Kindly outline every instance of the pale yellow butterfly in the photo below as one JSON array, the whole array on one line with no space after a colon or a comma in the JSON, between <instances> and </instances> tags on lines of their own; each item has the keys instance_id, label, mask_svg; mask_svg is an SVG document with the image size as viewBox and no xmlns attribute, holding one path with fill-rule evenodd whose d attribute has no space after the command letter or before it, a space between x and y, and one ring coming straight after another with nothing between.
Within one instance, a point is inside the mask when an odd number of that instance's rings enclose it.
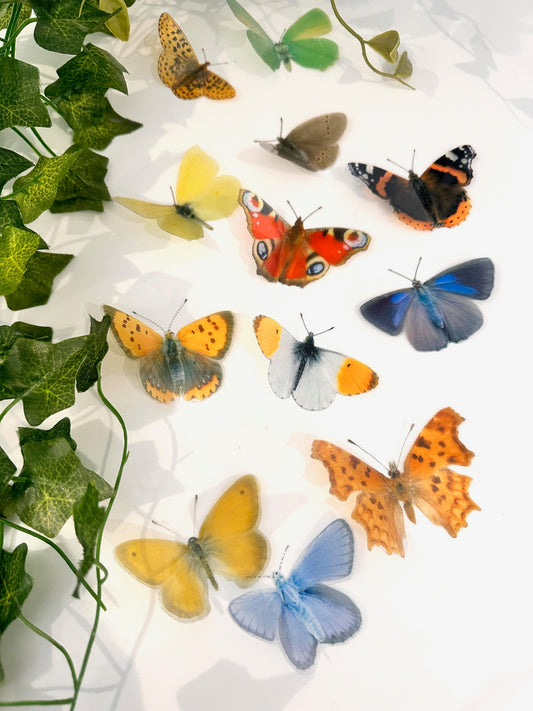
<instances>
[{"instance_id":1,"label":"pale yellow butterfly","mask_svg":"<svg viewBox=\"0 0 533 711\"><path fill-rule=\"evenodd\" d=\"M217 176L218 164L198 146L193 146L185 154L180 165L175 192L175 204L166 205L124 197L114 197L115 201L143 217L156 220L160 228L169 233L190 240L200 239L203 235L203 228L213 229L207 222L229 216L237 208L240 184L237 178L226 175Z\"/></svg>"},{"instance_id":2,"label":"pale yellow butterfly","mask_svg":"<svg viewBox=\"0 0 533 711\"><path fill-rule=\"evenodd\" d=\"M147 585L160 588L162 605L170 613L182 619L193 620L206 616L210 609L208 594L208 580L217 591L218 586L213 573L217 573L243 587L248 587L262 571L268 559L268 543L256 527L260 516L258 480L252 475L244 475L237 480L220 496L207 515L197 537L190 537L187 544L165 539L138 539L126 541L116 547L115 552L120 563L141 582Z\"/></svg>"}]
</instances>

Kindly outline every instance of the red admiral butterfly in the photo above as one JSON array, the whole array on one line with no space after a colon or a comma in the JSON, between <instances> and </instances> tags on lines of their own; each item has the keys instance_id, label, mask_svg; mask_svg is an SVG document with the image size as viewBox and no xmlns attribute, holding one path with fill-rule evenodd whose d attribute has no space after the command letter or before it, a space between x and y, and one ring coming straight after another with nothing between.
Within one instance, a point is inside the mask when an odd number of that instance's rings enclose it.
<instances>
[{"instance_id":1,"label":"red admiral butterfly","mask_svg":"<svg viewBox=\"0 0 533 711\"><path fill-rule=\"evenodd\" d=\"M448 152L433 162L420 177L409 169L408 180L381 168L361 163L349 163L348 167L353 175L360 178L375 194L384 199L388 199L400 220L419 230L431 230L437 227L454 227L463 221L469 213L471 204L464 187L470 183L473 176L472 162L476 154L471 145L462 145Z\"/></svg>"}]
</instances>

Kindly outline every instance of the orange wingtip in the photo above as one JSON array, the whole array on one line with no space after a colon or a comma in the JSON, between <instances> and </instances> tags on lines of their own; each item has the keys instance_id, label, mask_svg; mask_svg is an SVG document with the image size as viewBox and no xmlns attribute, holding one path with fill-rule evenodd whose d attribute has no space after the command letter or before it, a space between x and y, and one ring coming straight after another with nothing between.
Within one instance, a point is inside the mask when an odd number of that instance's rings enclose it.
<instances>
[{"instance_id":1,"label":"orange wingtip","mask_svg":"<svg viewBox=\"0 0 533 711\"><path fill-rule=\"evenodd\" d=\"M276 321L269 317L261 315L255 318L253 324L256 337L260 347L265 356L269 358L273 355L278 348L281 337L282 327Z\"/></svg>"},{"instance_id":2,"label":"orange wingtip","mask_svg":"<svg viewBox=\"0 0 533 711\"><path fill-rule=\"evenodd\" d=\"M366 392L376 387L379 381L379 377L373 370L363 363L353 358L346 358L338 372L337 377L337 388L339 393L346 395L352 395Z\"/></svg>"}]
</instances>

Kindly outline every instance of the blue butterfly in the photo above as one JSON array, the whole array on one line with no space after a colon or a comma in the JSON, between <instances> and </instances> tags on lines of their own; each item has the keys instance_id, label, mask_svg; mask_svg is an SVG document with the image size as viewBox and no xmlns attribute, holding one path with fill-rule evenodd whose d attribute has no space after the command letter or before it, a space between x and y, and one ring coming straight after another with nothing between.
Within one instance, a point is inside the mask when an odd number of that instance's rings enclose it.
<instances>
[{"instance_id":1,"label":"blue butterfly","mask_svg":"<svg viewBox=\"0 0 533 711\"><path fill-rule=\"evenodd\" d=\"M421 351L435 351L446 347L449 342L459 342L466 339L481 327L483 320L482 312L471 299L484 300L491 294L494 281L494 263L488 258L478 258L457 265L442 272L423 283L417 279L418 266L413 279L411 288L390 292L372 299L362 305L360 309L364 317L371 323L383 331L392 335L397 335L405 328L408 340L415 349Z\"/></svg>"},{"instance_id":2,"label":"blue butterfly","mask_svg":"<svg viewBox=\"0 0 533 711\"><path fill-rule=\"evenodd\" d=\"M336 519L318 534L305 550L288 579L278 572L272 576L277 589L271 591L262 591L245 593L232 601L229 607L230 614L243 629L263 639L273 641L278 633L282 646L290 662L298 669L305 670L314 665L318 642L332 644L347 641L361 626L361 615L359 609L345 594L321 583L321 581L344 578L351 573L354 559L354 541L351 527L342 519Z\"/></svg>"}]
</instances>

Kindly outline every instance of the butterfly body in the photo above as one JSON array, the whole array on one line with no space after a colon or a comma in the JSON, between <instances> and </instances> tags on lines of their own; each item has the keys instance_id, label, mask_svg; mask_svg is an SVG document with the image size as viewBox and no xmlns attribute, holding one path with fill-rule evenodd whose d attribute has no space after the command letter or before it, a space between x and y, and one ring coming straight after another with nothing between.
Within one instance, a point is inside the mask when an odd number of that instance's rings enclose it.
<instances>
[{"instance_id":1,"label":"butterfly body","mask_svg":"<svg viewBox=\"0 0 533 711\"><path fill-rule=\"evenodd\" d=\"M220 76L207 69L209 62L199 63L192 47L184 32L168 13L164 13L160 16L158 26L160 39L163 49L158 61L158 73L162 82L169 87L178 98L189 100L203 96L217 100L229 99L235 96L235 89Z\"/></svg>"},{"instance_id":2,"label":"butterfly body","mask_svg":"<svg viewBox=\"0 0 533 711\"><path fill-rule=\"evenodd\" d=\"M371 238L366 232L341 228L318 228L304 229L302 218L298 217L292 227L269 205L249 190L240 190L239 202L245 213L248 229L254 240L252 252L256 265L258 274L270 281L303 287L324 275L331 265L337 266L342 264L355 254L368 248Z\"/></svg>"},{"instance_id":3,"label":"butterfly body","mask_svg":"<svg viewBox=\"0 0 533 711\"><path fill-rule=\"evenodd\" d=\"M458 438L458 426L464 419L448 406L441 410L428 422L415 441L405 460L402 472L394 462L389 465L389 477L382 474L362 460L339 447L323 440L314 440L312 447L312 457L321 461L328 471L331 487L329 492L344 502L353 492L357 494L352 517L365 528L369 550L375 545L382 545L388 554L397 553L404 557L403 541L405 533L401 503L410 521L416 523L415 506L425 514L434 524L442 526L454 539L460 529L467 526L466 518L471 511L480 509L467 493L472 478L457 473L450 469L451 465L468 466L474 455Z\"/></svg>"},{"instance_id":4,"label":"butterfly body","mask_svg":"<svg viewBox=\"0 0 533 711\"><path fill-rule=\"evenodd\" d=\"M470 200L464 188L471 182L473 176L472 162L476 154L470 145L462 145L450 151L439 158L420 176L410 169L407 179L378 167L361 163L348 163L350 173L362 180L373 193L389 201L400 220L418 230L431 230L438 227L453 227L461 223L469 214L471 207Z\"/></svg>"},{"instance_id":5,"label":"butterfly body","mask_svg":"<svg viewBox=\"0 0 533 711\"><path fill-rule=\"evenodd\" d=\"M207 221L229 216L236 209L240 186L239 181L232 176L218 174L218 164L197 145L189 149L184 155L179 169L175 192L175 204L166 205L124 197L114 197L115 201L139 215L149 219L155 219L159 227L169 233L187 240L195 240L203 237L203 228L213 229Z\"/></svg>"},{"instance_id":6,"label":"butterfly body","mask_svg":"<svg viewBox=\"0 0 533 711\"><path fill-rule=\"evenodd\" d=\"M194 398L203 399L214 393L222 382L222 370L217 360L224 356L231 342L234 321L232 312L224 311L209 315L184 327L175 335L169 332L162 336L135 317L106 305L103 310L111 317L111 329L124 353L130 358L139 359L139 372L141 383L148 394L163 403L168 403L180 395L187 400Z\"/></svg>"},{"instance_id":7,"label":"butterfly body","mask_svg":"<svg viewBox=\"0 0 533 711\"><path fill-rule=\"evenodd\" d=\"M208 582L218 591L218 584L213 574L217 573L243 587L249 586L262 571L268 556L268 543L257 528L260 512L257 479L251 475L245 475L234 482L221 496L208 513L197 536L190 537L187 544L176 541L161 539L135 539L124 542L115 549L116 556L128 571L144 584L160 588L164 609L182 619L199 619L207 615L210 609L208 594Z\"/></svg>"},{"instance_id":8,"label":"butterfly body","mask_svg":"<svg viewBox=\"0 0 533 711\"><path fill-rule=\"evenodd\" d=\"M398 335L405 328L408 340L415 349L421 351L441 350L451 342L457 343L466 339L481 327L483 320L482 312L472 300L484 300L490 296L494 282L494 266L490 258L477 258L454 266L440 273L423 283L415 277L412 281L411 288L389 292L365 302L360 308L362 315L372 324L390 335Z\"/></svg>"},{"instance_id":9,"label":"butterfly body","mask_svg":"<svg viewBox=\"0 0 533 711\"><path fill-rule=\"evenodd\" d=\"M261 26L237 0L226 0L235 17L248 28L246 33L251 45L264 62L274 71L278 70L282 63L289 72L292 68L291 60L305 67L314 68L324 71L338 59L339 50L335 42L319 36L329 33L332 28L329 18L322 10L315 8L308 11L287 28L279 42L273 42Z\"/></svg>"},{"instance_id":10,"label":"butterfly body","mask_svg":"<svg viewBox=\"0 0 533 711\"><path fill-rule=\"evenodd\" d=\"M337 142L342 135L346 127L347 121L346 115L342 113L332 113L315 117L298 125L284 137L280 135L275 142L265 141L259 141L259 145L266 150L299 166L311 171L322 170L333 164L337 157L339 149Z\"/></svg>"},{"instance_id":11,"label":"butterfly body","mask_svg":"<svg viewBox=\"0 0 533 711\"><path fill-rule=\"evenodd\" d=\"M254 330L259 345L264 355L270 359L268 377L271 388L278 397L285 399L291 396L301 408L312 410L319 410L328 407L333 401L337 393L352 395L368 391L378 385L378 375L366 365L354 359L333 351L317 347L314 342L314 335L310 332L303 341L298 341L291 334L272 318L261 315L254 318Z\"/></svg>"},{"instance_id":12,"label":"butterfly body","mask_svg":"<svg viewBox=\"0 0 533 711\"><path fill-rule=\"evenodd\" d=\"M322 582L344 578L350 575L353 566L354 546L353 535L349 526L341 519L337 519L327 526L305 549L288 578L277 572L272 575L275 591L262 591L246 593L230 602L229 612L241 627L252 634L266 640L273 641L277 635L289 660L297 669L306 670L315 663L318 643L334 644L345 641L358 631L361 624L361 615L359 609L348 596Z\"/></svg>"}]
</instances>

